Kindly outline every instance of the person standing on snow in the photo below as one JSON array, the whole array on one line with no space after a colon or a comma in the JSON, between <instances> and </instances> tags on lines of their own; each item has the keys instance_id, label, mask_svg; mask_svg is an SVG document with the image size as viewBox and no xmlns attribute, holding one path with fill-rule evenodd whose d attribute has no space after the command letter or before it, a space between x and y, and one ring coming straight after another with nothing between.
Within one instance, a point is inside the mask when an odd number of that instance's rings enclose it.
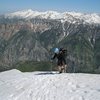
<instances>
[{"instance_id":1,"label":"person standing on snow","mask_svg":"<svg viewBox=\"0 0 100 100\"><path fill-rule=\"evenodd\" d=\"M59 73L66 72L66 66L67 68L65 57L65 53L68 51L62 48L58 49L59 48L55 48L54 53L55 53L52 59L58 58L56 59L58 59L57 63L59 71Z\"/></svg>"}]
</instances>

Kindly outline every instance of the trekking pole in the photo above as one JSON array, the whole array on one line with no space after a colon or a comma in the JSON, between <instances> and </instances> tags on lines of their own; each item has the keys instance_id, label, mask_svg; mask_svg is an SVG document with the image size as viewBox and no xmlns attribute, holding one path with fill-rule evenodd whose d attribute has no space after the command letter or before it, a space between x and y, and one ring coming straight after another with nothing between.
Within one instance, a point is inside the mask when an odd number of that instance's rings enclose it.
<instances>
[{"instance_id":1,"label":"trekking pole","mask_svg":"<svg viewBox=\"0 0 100 100\"><path fill-rule=\"evenodd\" d=\"M73 67L73 72L74 74L76 69L74 63L73 65L74 69Z\"/></svg>"},{"instance_id":2,"label":"trekking pole","mask_svg":"<svg viewBox=\"0 0 100 100\"><path fill-rule=\"evenodd\" d=\"M75 73L75 66L73 66L73 73Z\"/></svg>"},{"instance_id":3,"label":"trekking pole","mask_svg":"<svg viewBox=\"0 0 100 100\"><path fill-rule=\"evenodd\" d=\"M51 58L51 53L52 52L48 51L49 52L49 56L50 66L50 73L52 73L52 64L53 66L52 62L53 62Z\"/></svg>"},{"instance_id":4,"label":"trekking pole","mask_svg":"<svg viewBox=\"0 0 100 100\"><path fill-rule=\"evenodd\" d=\"M51 66L50 70L52 74L52 70L53 64L52 65L53 61L51 60Z\"/></svg>"}]
</instances>

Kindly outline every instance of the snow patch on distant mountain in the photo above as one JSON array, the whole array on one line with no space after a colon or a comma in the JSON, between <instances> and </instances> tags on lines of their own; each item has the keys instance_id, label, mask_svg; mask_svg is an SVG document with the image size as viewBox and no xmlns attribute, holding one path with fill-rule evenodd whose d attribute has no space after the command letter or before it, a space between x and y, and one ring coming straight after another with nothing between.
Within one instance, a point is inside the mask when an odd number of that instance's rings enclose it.
<instances>
[{"instance_id":1,"label":"snow patch on distant mountain","mask_svg":"<svg viewBox=\"0 0 100 100\"><path fill-rule=\"evenodd\" d=\"M87 23L91 23L89 24L94 23L100 24L100 15L95 13L91 14L78 13L74 12L69 12L59 13L55 11L48 11L44 12L34 11L30 9L29 10L19 11L13 13L7 14L4 16L10 18L16 17L19 18L29 18L27 19L33 18L37 18L35 17L39 18L52 19L60 19L66 21L68 21L74 23L77 21L75 20L81 20L82 22L82 20Z\"/></svg>"},{"instance_id":2,"label":"snow patch on distant mountain","mask_svg":"<svg viewBox=\"0 0 100 100\"><path fill-rule=\"evenodd\" d=\"M39 18L43 18L48 19L46 18L55 19L57 17L59 17L57 16L61 14L59 13L58 13L55 11L48 11L44 12L32 11L30 8L29 10L21 11L16 12L8 14L6 14L6 17L12 18L15 17L28 18L33 18L38 17Z\"/></svg>"}]
</instances>

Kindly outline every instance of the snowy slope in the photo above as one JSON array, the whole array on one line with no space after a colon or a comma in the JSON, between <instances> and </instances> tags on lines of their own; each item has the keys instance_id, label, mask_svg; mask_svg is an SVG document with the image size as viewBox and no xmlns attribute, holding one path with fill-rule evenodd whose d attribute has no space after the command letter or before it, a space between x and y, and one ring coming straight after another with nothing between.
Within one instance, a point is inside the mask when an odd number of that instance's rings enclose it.
<instances>
[{"instance_id":1,"label":"snowy slope","mask_svg":"<svg viewBox=\"0 0 100 100\"><path fill-rule=\"evenodd\" d=\"M14 69L15 70L12 70L0 73L0 100L100 100L100 75L92 74L78 74L64 73L60 74L54 73L56 74L50 74L46 72L37 72L27 73L23 73L19 71Z\"/></svg>"},{"instance_id":2,"label":"snowy slope","mask_svg":"<svg viewBox=\"0 0 100 100\"><path fill-rule=\"evenodd\" d=\"M100 15L95 13L91 14L87 14L74 12L69 12L59 13L55 11L48 11L44 12L34 11L30 9L29 10L19 11L13 13L7 14L4 16L10 18L16 17L19 18L26 18L31 19L29 18L34 18L38 17L38 18L53 19L60 19L65 21L74 22L78 20L85 21L83 22L90 23L99 23L100 25Z\"/></svg>"}]
</instances>

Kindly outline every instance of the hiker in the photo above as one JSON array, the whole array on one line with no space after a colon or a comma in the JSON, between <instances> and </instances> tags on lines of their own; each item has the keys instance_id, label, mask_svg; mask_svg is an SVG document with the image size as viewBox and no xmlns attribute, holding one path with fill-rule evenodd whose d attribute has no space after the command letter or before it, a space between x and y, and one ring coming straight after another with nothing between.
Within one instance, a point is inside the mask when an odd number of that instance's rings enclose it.
<instances>
[{"instance_id":1,"label":"hiker","mask_svg":"<svg viewBox=\"0 0 100 100\"><path fill-rule=\"evenodd\" d=\"M68 51L62 48L58 49L59 48L55 48L54 53L55 53L52 59L58 58L56 59L58 59L57 66L58 64L59 73L66 72L66 66L67 68L65 57L65 53Z\"/></svg>"}]
</instances>

